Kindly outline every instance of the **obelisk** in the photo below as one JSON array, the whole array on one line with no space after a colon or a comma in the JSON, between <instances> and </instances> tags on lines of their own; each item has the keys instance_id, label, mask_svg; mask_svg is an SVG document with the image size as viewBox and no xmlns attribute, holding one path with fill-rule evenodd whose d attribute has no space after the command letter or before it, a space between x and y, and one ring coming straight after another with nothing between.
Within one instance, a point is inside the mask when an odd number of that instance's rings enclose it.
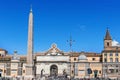
<instances>
[{"instance_id":1,"label":"obelisk","mask_svg":"<svg viewBox=\"0 0 120 80\"><path fill-rule=\"evenodd\" d=\"M28 30L28 44L27 49L28 47L27 53L27 57L26 70L26 75L25 79L28 80L32 80L34 78L34 74L32 73L34 73L33 68L34 64L33 66L33 18L32 7L29 14Z\"/></svg>"}]
</instances>

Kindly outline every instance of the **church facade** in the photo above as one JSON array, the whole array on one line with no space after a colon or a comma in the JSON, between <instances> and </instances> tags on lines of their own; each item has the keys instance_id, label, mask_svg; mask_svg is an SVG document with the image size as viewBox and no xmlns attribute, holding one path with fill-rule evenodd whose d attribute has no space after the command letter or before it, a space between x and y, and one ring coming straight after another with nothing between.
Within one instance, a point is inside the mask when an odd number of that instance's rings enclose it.
<instances>
[{"instance_id":1,"label":"church facade","mask_svg":"<svg viewBox=\"0 0 120 80\"><path fill-rule=\"evenodd\" d=\"M18 55L16 50L15 52L14 50L14 55L9 55L5 49L0 49L0 77L21 77L27 80L27 79L32 80L32 78L37 78L37 79L43 76L48 76L46 77L53 76L62 76L66 75L71 78L93 78L97 77L104 78L120 78L120 46L119 44L114 42L111 37L108 28L104 39L104 49L100 52L102 53L88 52L83 52L85 51L77 52L64 52L57 47L57 44L53 43L50 47L46 52L40 52L34 53L33 50L33 17L32 8L30 11L29 17L29 21L28 28L29 26L28 35L28 50L26 55Z\"/></svg>"}]
</instances>

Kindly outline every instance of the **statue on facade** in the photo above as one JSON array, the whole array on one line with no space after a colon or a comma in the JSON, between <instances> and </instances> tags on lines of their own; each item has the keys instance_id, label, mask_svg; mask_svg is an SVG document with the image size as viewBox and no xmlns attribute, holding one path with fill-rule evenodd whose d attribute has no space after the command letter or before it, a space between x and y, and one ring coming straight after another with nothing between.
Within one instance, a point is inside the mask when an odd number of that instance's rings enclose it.
<instances>
[{"instance_id":1,"label":"statue on facade","mask_svg":"<svg viewBox=\"0 0 120 80\"><path fill-rule=\"evenodd\" d=\"M54 76L56 79L57 75L56 70L54 70Z\"/></svg>"},{"instance_id":2,"label":"statue on facade","mask_svg":"<svg viewBox=\"0 0 120 80\"><path fill-rule=\"evenodd\" d=\"M18 54L17 55L17 51L14 51L14 53L12 57L12 60L19 60L20 58Z\"/></svg>"},{"instance_id":3,"label":"statue on facade","mask_svg":"<svg viewBox=\"0 0 120 80\"><path fill-rule=\"evenodd\" d=\"M67 74L65 68L63 71L63 75L66 79L67 78Z\"/></svg>"},{"instance_id":4,"label":"statue on facade","mask_svg":"<svg viewBox=\"0 0 120 80\"><path fill-rule=\"evenodd\" d=\"M43 77L44 68L43 70L42 68L41 73L41 77Z\"/></svg>"},{"instance_id":5,"label":"statue on facade","mask_svg":"<svg viewBox=\"0 0 120 80\"><path fill-rule=\"evenodd\" d=\"M63 75L67 74L66 73L65 68L63 71Z\"/></svg>"}]
</instances>

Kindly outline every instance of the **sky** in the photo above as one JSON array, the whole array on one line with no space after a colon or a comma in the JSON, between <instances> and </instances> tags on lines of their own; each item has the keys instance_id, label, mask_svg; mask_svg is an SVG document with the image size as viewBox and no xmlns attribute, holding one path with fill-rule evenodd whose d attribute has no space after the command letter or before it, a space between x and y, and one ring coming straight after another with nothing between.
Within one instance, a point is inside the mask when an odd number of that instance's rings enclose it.
<instances>
[{"instance_id":1,"label":"sky","mask_svg":"<svg viewBox=\"0 0 120 80\"><path fill-rule=\"evenodd\" d=\"M51 44L56 43L58 48L63 51L68 52L70 51L69 43L66 41L70 39L70 34L71 36L74 41L72 46L72 50L76 52L84 51L87 52L93 52L100 53L103 49L103 42L107 27L108 27L113 40L117 40L119 43L120 39L120 4L120 0L0 0L0 48L2 48L7 50L9 54L13 54L14 51L17 50L19 54L26 54L27 52L27 46L28 26L28 18L30 10L30 6L32 5L33 12L34 18L34 52L44 52L48 50L51 46Z\"/></svg>"}]
</instances>

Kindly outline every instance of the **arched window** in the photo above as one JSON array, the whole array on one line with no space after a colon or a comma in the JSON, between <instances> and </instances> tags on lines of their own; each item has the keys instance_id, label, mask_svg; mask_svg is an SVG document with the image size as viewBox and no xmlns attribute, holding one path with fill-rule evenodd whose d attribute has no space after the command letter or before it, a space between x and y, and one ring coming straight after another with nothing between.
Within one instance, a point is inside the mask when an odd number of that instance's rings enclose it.
<instances>
[{"instance_id":1,"label":"arched window","mask_svg":"<svg viewBox=\"0 0 120 80\"><path fill-rule=\"evenodd\" d=\"M74 73L73 69L72 71L72 75Z\"/></svg>"},{"instance_id":2,"label":"arched window","mask_svg":"<svg viewBox=\"0 0 120 80\"><path fill-rule=\"evenodd\" d=\"M107 46L109 47L109 42L107 42Z\"/></svg>"},{"instance_id":3,"label":"arched window","mask_svg":"<svg viewBox=\"0 0 120 80\"><path fill-rule=\"evenodd\" d=\"M76 61L76 58L74 58L74 61Z\"/></svg>"}]
</instances>

